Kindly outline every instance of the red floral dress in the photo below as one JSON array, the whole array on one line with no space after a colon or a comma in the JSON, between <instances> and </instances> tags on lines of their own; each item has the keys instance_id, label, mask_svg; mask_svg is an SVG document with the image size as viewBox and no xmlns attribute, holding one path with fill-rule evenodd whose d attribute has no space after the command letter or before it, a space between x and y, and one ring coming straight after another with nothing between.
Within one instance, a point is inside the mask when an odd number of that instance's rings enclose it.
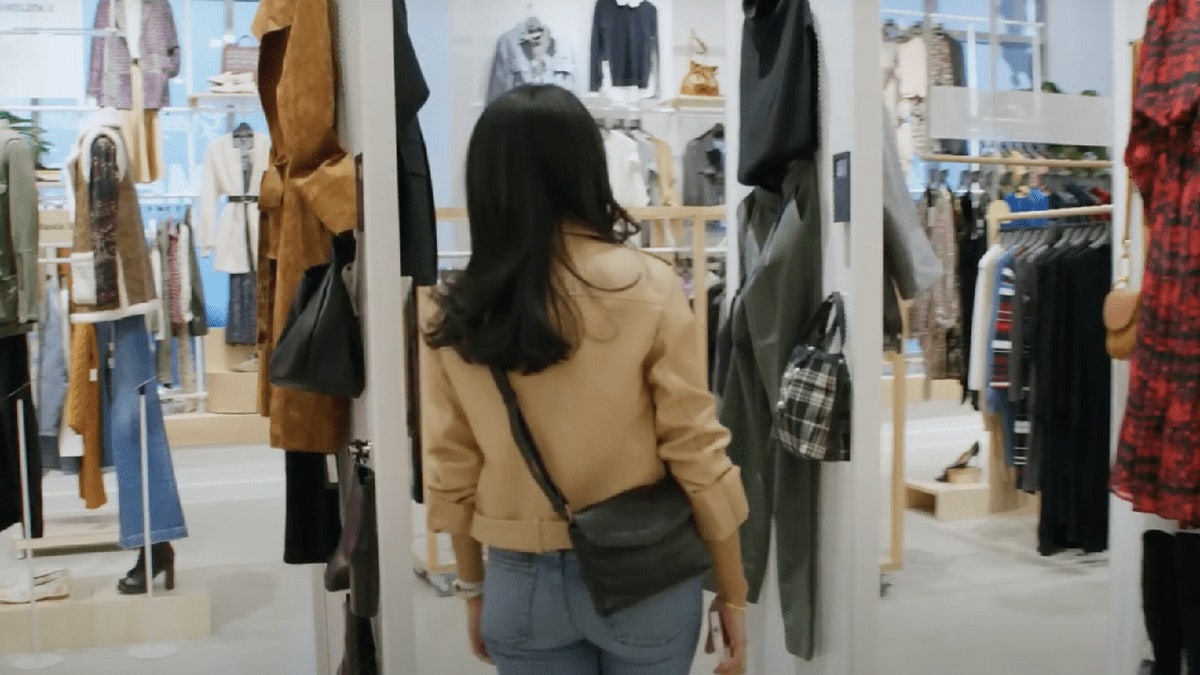
<instances>
[{"instance_id":1,"label":"red floral dress","mask_svg":"<svg viewBox=\"0 0 1200 675\"><path fill-rule=\"evenodd\" d=\"M1138 342L1132 358L1130 389L1111 479L1112 492L1133 504L1135 511L1154 513L1187 526L1200 526L1200 118L1200 0L1154 0L1150 8L1135 93L1132 125L1125 159L1144 201L1148 226L1147 255L1138 320Z\"/></svg>"}]
</instances>

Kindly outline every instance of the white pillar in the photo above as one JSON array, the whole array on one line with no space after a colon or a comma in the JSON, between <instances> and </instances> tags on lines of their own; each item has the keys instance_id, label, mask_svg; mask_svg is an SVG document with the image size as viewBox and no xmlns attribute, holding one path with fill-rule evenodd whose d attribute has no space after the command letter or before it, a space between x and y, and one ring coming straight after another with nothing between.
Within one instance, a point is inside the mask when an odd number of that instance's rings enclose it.
<instances>
[{"instance_id":1,"label":"white pillar","mask_svg":"<svg viewBox=\"0 0 1200 675\"><path fill-rule=\"evenodd\" d=\"M340 68L339 112L341 141L352 154L363 154L364 193L362 218L366 228L359 236L357 270L367 372L367 389L353 406L353 435L373 443L372 460L379 488L376 495L380 566L380 612L374 624L382 673L417 673L412 562L411 467L406 414L403 312L404 281L400 275L399 211L397 177L392 3L382 0L337 3L335 40ZM332 653L341 654L341 645L331 645ZM333 621L341 621L340 608Z\"/></svg>"},{"instance_id":2,"label":"white pillar","mask_svg":"<svg viewBox=\"0 0 1200 675\"><path fill-rule=\"evenodd\" d=\"M1126 675L1135 671L1147 647L1140 596L1141 534L1151 519L1133 512L1128 502L1110 496L1110 611L1109 674ZM1126 175L1123 160L1130 120L1132 52L1130 42L1142 37L1149 0L1113 0L1112 45L1114 138L1112 143L1114 162L1113 198L1115 208L1113 217L1114 237L1119 237L1125 219ZM1112 441L1115 449L1127 395L1129 370L1126 362L1114 362L1112 384ZM1140 285L1144 245L1141 226L1141 203L1138 199L1134 204L1131 226L1133 267L1131 272L1135 287ZM1114 265L1120 265L1120 244L1114 241Z\"/></svg>"}]
</instances>

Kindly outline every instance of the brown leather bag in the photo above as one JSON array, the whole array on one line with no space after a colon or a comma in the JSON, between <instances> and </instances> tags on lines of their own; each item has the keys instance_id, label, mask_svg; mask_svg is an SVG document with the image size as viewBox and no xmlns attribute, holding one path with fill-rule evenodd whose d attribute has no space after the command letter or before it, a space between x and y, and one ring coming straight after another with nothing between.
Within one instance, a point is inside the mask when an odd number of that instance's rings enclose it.
<instances>
[{"instance_id":1,"label":"brown leather bag","mask_svg":"<svg viewBox=\"0 0 1200 675\"><path fill-rule=\"evenodd\" d=\"M1123 224L1121 265L1120 274L1104 301L1103 310L1103 319L1106 330L1106 349L1111 358L1118 360L1130 360L1137 341L1137 316L1140 304L1140 291L1130 288L1131 272L1130 239L1133 198L1134 194L1132 180L1127 178L1125 218Z\"/></svg>"},{"instance_id":2,"label":"brown leather bag","mask_svg":"<svg viewBox=\"0 0 1200 675\"><path fill-rule=\"evenodd\" d=\"M1140 291L1130 288L1131 272L1131 255L1130 257L1132 205L1134 194L1131 176L1127 176L1127 186L1125 196L1125 213L1123 224L1121 272L1112 289L1105 299L1103 307L1103 319L1106 330L1106 348L1111 358L1118 360L1130 360L1137 341L1137 316L1140 304ZM1134 70L1133 83L1136 91L1136 76L1140 55L1140 43L1136 43L1133 48L1133 58Z\"/></svg>"}]
</instances>

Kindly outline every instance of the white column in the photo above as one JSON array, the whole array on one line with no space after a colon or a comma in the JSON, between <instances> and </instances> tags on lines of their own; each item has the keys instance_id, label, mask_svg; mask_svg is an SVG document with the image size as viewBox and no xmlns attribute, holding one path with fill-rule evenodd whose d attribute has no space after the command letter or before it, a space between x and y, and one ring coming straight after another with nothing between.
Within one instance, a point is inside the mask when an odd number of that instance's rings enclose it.
<instances>
[{"instance_id":1,"label":"white column","mask_svg":"<svg viewBox=\"0 0 1200 675\"><path fill-rule=\"evenodd\" d=\"M1110 496L1110 610L1109 671L1110 675L1127 675L1134 672L1147 649L1147 640L1141 607L1140 584L1141 556L1141 534L1151 519L1133 512L1128 502ZM1125 216L1126 176L1123 160L1130 120L1132 52L1130 42L1142 36L1149 0L1113 0L1112 56L1113 72L1112 80L1114 129L1113 150L1114 164L1113 199L1115 206L1113 217L1114 237L1119 237ZM1128 392L1129 370L1126 362L1114 362L1112 384L1112 442L1115 449ZM1131 226L1133 267L1132 276L1135 286L1140 285L1143 255L1141 199L1134 202ZM1114 241L1114 265L1120 265L1120 244Z\"/></svg>"},{"instance_id":2,"label":"white column","mask_svg":"<svg viewBox=\"0 0 1200 675\"><path fill-rule=\"evenodd\" d=\"M410 446L406 424L405 352L402 309L405 284L400 274L399 212L397 182L392 2L381 1L338 3L335 35L340 71L339 112L341 141L352 154L362 153L364 182L363 219L365 231L359 235L357 271L359 307L362 315L367 374L366 392L353 406L353 435L373 443L372 460L377 479L376 505L379 539L381 609L374 626L382 673L417 673L412 562L412 538ZM332 644L331 652L341 654L342 646Z\"/></svg>"}]
</instances>

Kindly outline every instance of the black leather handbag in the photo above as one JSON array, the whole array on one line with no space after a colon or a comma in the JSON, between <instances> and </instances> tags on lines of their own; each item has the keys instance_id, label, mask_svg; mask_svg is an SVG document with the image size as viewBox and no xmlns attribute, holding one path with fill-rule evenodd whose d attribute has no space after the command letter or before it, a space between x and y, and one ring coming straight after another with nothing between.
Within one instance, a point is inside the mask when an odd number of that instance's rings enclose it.
<instances>
[{"instance_id":1,"label":"black leather handbag","mask_svg":"<svg viewBox=\"0 0 1200 675\"><path fill-rule=\"evenodd\" d=\"M342 482L346 490L342 506L344 511L342 532L338 545L327 562L324 577L325 589L331 592L350 590L350 610L356 617L371 618L377 616L379 605L379 566L375 490L375 472L367 463L364 443L356 440L352 446L351 457L341 463L353 473Z\"/></svg>"},{"instance_id":2,"label":"black leather handbag","mask_svg":"<svg viewBox=\"0 0 1200 675\"><path fill-rule=\"evenodd\" d=\"M272 385L295 390L353 398L361 394L365 383L363 347L360 324L341 273L355 259L356 243L352 235L334 236L330 262L306 270L298 287L284 327L271 356L269 368L269 380Z\"/></svg>"},{"instance_id":3,"label":"black leather handbag","mask_svg":"<svg viewBox=\"0 0 1200 675\"><path fill-rule=\"evenodd\" d=\"M552 480L530 433L507 374L497 366L490 369L505 403L514 439L531 473L559 516L567 520L570 538L595 608L604 617L637 604L692 578L702 575L711 567L711 557L695 525L692 506L682 487L669 473L657 483L628 490L580 511L572 512L565 497Z\"/></svg>"}]
</instances>

